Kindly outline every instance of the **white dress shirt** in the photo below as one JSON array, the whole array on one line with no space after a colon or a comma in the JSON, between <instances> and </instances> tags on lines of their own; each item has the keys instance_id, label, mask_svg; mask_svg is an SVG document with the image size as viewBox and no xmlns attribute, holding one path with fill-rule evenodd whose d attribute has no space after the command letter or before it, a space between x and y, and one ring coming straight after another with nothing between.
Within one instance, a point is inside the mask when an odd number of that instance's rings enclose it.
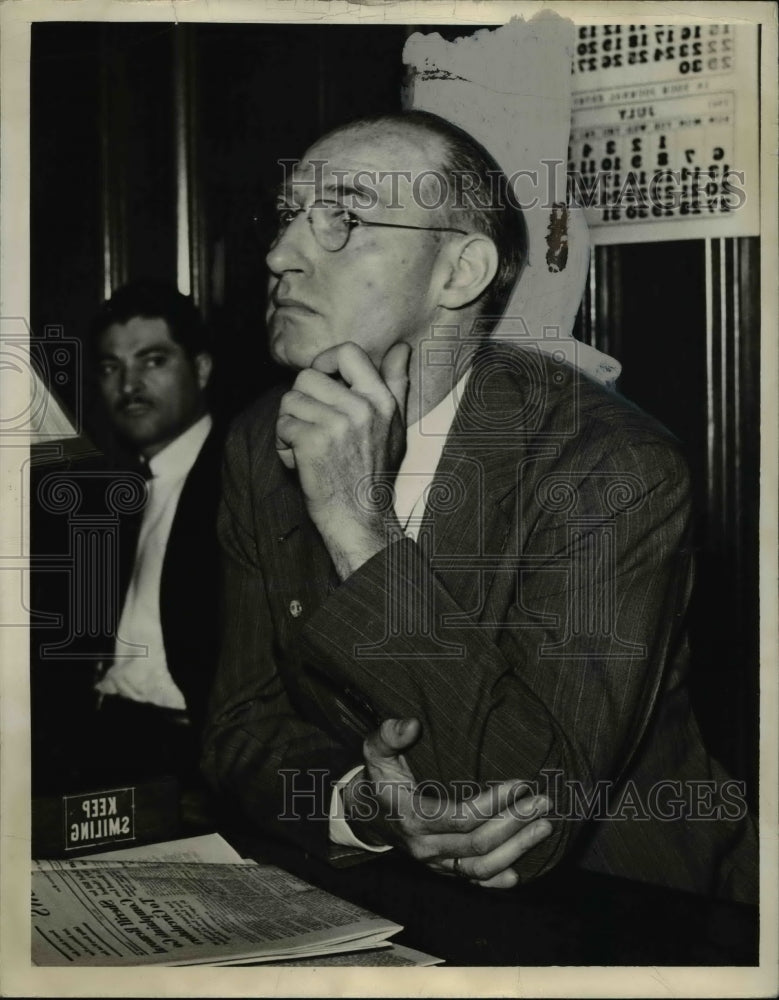
<instances>
[{"instance_id":1,"label":"white dress shirt","mask_svg":"<svg viewBox=\"0 0 779 1000\"><path fill-rule=\"evenodd\" d=\"M440 403L418 421L407 428L406 452L397 473L394 505L395 513L407 537L416 540L426 508L428 488L432 482L459 403L463 396L470 371L468 371ZM359 764L342 777L333 788L329 813L329 840L339 845L356 847L375 852L390 850L391 846L375 846L364 843L353 833L344 816L341 791L364 767Z\"/></svg>"},{"instance_id":2,"label":"white dress shirt","mask_svg":"<svg viewBox=\"0 0 779 1000\"><path fill-rule=\"evenodd\" d=\"M171 676L167 666L160 615L160 584L164 558L173 521L184 484L212 427L212 418L206 414L149 461L148 497L140 529L133 571L116 635L113 664L95 687L103 695L115 695L165 708L186 710L184 697Z\"/></svg>"}]
</instances>

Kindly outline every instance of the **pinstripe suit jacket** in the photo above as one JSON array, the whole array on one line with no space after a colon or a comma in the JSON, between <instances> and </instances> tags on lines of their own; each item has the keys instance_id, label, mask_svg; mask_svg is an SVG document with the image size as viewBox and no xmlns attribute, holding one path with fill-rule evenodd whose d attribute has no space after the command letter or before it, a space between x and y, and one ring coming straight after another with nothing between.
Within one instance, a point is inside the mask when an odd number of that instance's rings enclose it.
<instances>
[{"instance_id":1,"label":"pinstripe suit jacket","mask_svg":"<svg viewBox=\"0 0 779 1000\"><path fill-rule=\"evenodd\" d=\"M687 649L683 620L691 582L688 472L674 439L649 416L568 366L532 350L492 344L477 359L436 472L419 539L396 538L340 585L294 478L274 454L274 427L280 392L272 393L237 420L228 442L219 529L225 554L225 632L203 763L210 780L235 794L256 823L316 851L327 851L327 803L331 783L361 759L361 737L383 718L413 716L421 720L424 735L407 756L415 777L443 782L529 779L552 791L559 819L551 836L528 852L517 865L523 880L543 873L569 855L584 867L697 891L752 897L754 828L728 796L727 776L704 752L685 684ZM714 806L724 813L720 819L660 818L675 814L671 797L689 797L690 780L715 782ZM303 812L309 820L280 818Z\"/></svg>"}]
</instances>

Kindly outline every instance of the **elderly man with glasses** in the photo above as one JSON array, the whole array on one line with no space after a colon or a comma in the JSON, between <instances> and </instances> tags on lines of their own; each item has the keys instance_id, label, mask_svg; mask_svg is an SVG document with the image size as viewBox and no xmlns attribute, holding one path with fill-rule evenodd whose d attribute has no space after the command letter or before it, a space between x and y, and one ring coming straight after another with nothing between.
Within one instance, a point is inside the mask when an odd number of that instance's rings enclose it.
<instances>
[{"instance_id":1,"label":"elderly man with glasses","mask_svg":"<svg viewBox=\"0 0 779 1000\"><path fill-rule=\"evenodd\" d=\"M206 772L263 829L324 855L333 843L377 851L399 846L430 869L505 889L544 873L569 855L584 867L703 892L752 898L754 830L737 790L702 747L685 684L687 659L682 617L690 586L688 474L675 442L655 421L553 355L489 340L527 256L524 225L505 178L489 154L463 132L431 114L413 112L352 122L319 140L286 179L281 195L278 232L268 254L268 326L272 355L296 375L238 419L228 444L220 527L226 570L224 641L203 762ZM687 787L703 780L715 786L704 818Z\"/></svg>"}]
</instances>

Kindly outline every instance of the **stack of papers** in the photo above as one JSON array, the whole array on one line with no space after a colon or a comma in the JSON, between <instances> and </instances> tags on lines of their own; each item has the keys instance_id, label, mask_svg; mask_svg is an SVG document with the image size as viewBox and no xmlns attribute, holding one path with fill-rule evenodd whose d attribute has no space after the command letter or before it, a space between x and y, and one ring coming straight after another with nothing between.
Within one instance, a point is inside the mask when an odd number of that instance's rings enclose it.
<instances>
[{"instance_id":1,"label":"stack of papers","mask_svg":"<svg viewBox=\"0 0 779 1000\"><path fill-rule=\"evenodd\" d=\"M275 866L242 859L219 835L212 835L76 859L34 862L32 876L32 961L41 966L232 965L275 961L287 964L333 964L333 959L314 961L317 956L341 956L337 964L432 965L440 960L409 949L392 947L387 940L403 927L313 886ZM344 952L356 953L352 961ZM358 954L370 950L373 956Z\"/></svg>"}]
</instances>

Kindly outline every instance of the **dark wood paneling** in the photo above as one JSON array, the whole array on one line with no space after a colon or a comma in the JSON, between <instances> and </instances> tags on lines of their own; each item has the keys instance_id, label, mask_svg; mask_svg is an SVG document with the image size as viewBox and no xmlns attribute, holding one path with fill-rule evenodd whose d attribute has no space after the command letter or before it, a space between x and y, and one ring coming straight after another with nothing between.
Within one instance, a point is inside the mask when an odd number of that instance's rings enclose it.
<instances>
[{"instance_id":1,"label":"dark wood paneling","mask_svg":"<svg viewBox=\"0 0 779 1000\"><path fill-rule=\"evenodd\" d=\"M211 320L218 333L218 371L215 393L225 406L246 402L279 377L268 356L264 334L265 250L272 234L274 193L282 178L279 159L299 157L324 131L361 114L400 109L401 57L406 27L288 26L251 25L236 33L234 26L198 26L199 116L202 179L209 234L209 260L212 269L217 262L217 287L211 297ZM251 224L256 214L260 225Z\"/></svg>"},{"instance_id":2,"label":"dark wood paneling","mask_svg":"<svg viewBox=\"0 0 779 1000\"><path fill-rule=\"evenodd\" d=\"M122 282L142 276L152 276L175 281L175 181L173 87L173 42L176 25L110 24L103 26L101 33L101 58L109 92L103 96L109 140L106 183L110 191L120 202L122 265L119 277Z\"/></svg>"},{"instance_id":3,"label":"dark wood paneling","mask_svg":"<svg viewBox=\"0 0 779 1000\"><path fill-rule=\"evenodd\" d=\"M102 277L99 114L100 96L99 25L80 25L75 33L64 29L71 27L48 23L32 24L31 73L31 170L30 177L31 297L30 320L34 337L43 339L49 326L61 327L65 338L79 338L84 325L102 298ZM57 385L62 398L72 412L76 404L82 373L77 351L71 351L65 379Z\"/></svg>"},{"instance_id":4,"label":"dark wood paneling","mask_svg":"<svg viewBox=\"0 0 779 1000\"><path fill-rule=\"evenodd\" d=\"M690 618L693 664L693 693L698 717L708 746L737 777L747 781L754 802L757 794L759 664L758 660L759 344L759 241L718 239L600 247L593 254L594 277L578 319L580 335L623 362L619 390L658 418L682 441L691 467L697 515L697 578Z\"/></svg>"}]
</instances>

